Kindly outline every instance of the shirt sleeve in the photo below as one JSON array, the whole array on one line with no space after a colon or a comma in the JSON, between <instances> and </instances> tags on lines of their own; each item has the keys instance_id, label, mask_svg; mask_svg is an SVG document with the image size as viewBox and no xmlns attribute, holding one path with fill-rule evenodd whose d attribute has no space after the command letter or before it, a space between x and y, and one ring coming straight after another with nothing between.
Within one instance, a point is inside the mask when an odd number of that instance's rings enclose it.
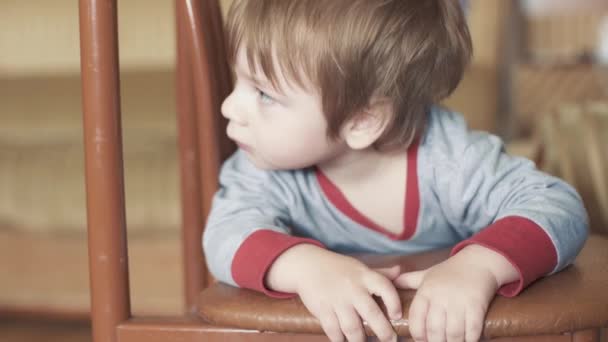
<instances>
[{"instance_id":1,"label":"shirt sleeve","mask_svg":"<svg viewBox=\"0 0 608 342\"><path fill-rule=\"evenodd\" d=\"M465 129L454 135L463 139L453 145L453 160L438 178L443 180L442 186L448 195L448 200L442 204L452 224L465 239L452 249L452 255L468 245L477 244L491 249L503 255L519 272L520 280L500 287L499 294L509 297L516 295L532 282L543 276L559 271L571 263L582 248L588 234L588 218L580 197L572 187L563 181L538 170L532 161L506 154L502 142L498 137L484 133L469 131Z\"/></svg>"},{"instance_id":2,"label":"shirt sleeve","mask_svg":"<svg viewBox=\"0 0 608 342\"><path fill-rule=\"evenodd\" d=\"M264 283L264 276L276 258L288 248L301 243L309 243L322 246L319 242L290 235L289 223L289 214L286 204L287 196L272 171L265 171L255 168L241 151L237 152L223 164L220 174L219 189L215 195L203 236L203 249L208 267L215 278L226 283L263 292L272 297L287 297L292 295L269 290Z\"/></svg>"}]
</instances>

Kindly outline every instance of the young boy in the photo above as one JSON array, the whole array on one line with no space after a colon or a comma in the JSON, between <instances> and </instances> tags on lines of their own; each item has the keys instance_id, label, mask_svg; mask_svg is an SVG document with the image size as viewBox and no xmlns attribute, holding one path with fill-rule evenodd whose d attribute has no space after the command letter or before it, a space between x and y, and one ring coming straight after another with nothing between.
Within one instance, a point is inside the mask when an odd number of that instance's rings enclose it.
<instances>
[{"instance_id":1,"label":"young boy","mask_svg":"<svg viewBox=\"0 0 608 342\"><path fill-rule=\"evenodd\" d=\"M236 87L222 105L222 114L230 120L226 133L241 147L224 165L204 236L204 249L210 270L218 280L280 298L298 294L332 341L363 341L363 320L383 342L396 338L389 320L402 318L402 308L396 288L418 289L407 316L412 336L419 341L478 341L486 311L495 294L512 297L538 278L559 271L573 261L587 237L587 216L578 194L564 182L536 170L530 161L505 155L501 141L496 136L468 130L461 116L435 106L456 87L470 58L471 42L461 8L456 0L244 0L234 3L227 20L229 57L235 71ZM450 259L424 271L399 274L399 269L373 270L346 253L416 253L454 245ZM371 295L378 295L385 303L389 317L385 317Z\"/></svg>"}]
</instances>

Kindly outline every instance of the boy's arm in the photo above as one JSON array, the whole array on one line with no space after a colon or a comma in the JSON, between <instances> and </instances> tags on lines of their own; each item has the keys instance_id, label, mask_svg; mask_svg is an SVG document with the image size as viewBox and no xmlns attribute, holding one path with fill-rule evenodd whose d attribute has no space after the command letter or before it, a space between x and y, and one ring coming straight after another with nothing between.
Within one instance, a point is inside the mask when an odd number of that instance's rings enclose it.
<instances>
[{"instance_id":1,"label":"boy's arm","mask_svg":"<svg viewBox=\"0 0 608 342\"><path fill-rule=\"evenodd\" d=\"M499 293L505 296L514 296L534 280L551 273L559 271L572 262L582 247L587 236L587 215L580 198L574 189L563 181L537 170L531 161L507 155L499 138L487 134L466 132L463 150L456 154L460 159L454 163L458 167L450 170L450 177L446 174L437 178L445 180L440 185L448 195L448 200L443 204L453 225L469 238L454 247L452 256L471 244L479 245L499 253L518 271L518 280L501 287Z\"/></svg>"},{"instance_id":2,"label":"boy's arm","mask_svg":"<svg viewBox=\"0 0 608 342\"><path fill-rule=\"evenodd\" d=\"M307 309L318 318L324 331L334 340L341 340L344 335L350 340L363 340L365 335L361 319L365 320L374 333L382 340L394 340L396 336L389 322L373 298L372 294L380 296L391 314L397 319L401 314L401 303L395 287L387 277L352 258L328 251L316 240L299 238L289 235L289 214L286 207L293 197L284 191L290 186L276 174L256 169L240 151L223 164L220 176L220 190L216 193L203 238L204 250L209 269L216 278L227 283L263 292L270 296L281 298L299 295Z\"/></svg>"},{"instance_id":3,"label":"boy's arm","mask_svg":"<svg viewBox=\"0 0 608 342\"><path fill-rule=\"evenodd\" d=\"M286 208L286 200L271 173L256 169L247 159L240 150L224 163L220 175L220 188L215 195L203 237L203 248L209 270L217 279L226 283L263 292L274 297L286 297L292 295L269 290L264 283L264 277L268 269L277 257L289 248L302 243L321 245L318 241L291 236L288 225L289 214Z\"/></svg>"},{"instance_id":4,"label":"boy's arm","mask_svg":"<svg viewBox=\"0 0 608 342\"><path fill-rule=\"evenodd\" d=\"M319 321L323 330L332 341L343 341L345 336L348 341L362 341L366 338L362 323L364 320L380 341L395 341L396 336L388 319L373 298L373 294L382 299L389 317L396 320L402 317L401 301L396 289L391 280L398 276L399 268L381 270L370 268L357 259L308 244L291 247L277 258L267 273L266 282L269 288L283 292L293 292L298 294L304 305Z\"/></svg>"}]
</instances>

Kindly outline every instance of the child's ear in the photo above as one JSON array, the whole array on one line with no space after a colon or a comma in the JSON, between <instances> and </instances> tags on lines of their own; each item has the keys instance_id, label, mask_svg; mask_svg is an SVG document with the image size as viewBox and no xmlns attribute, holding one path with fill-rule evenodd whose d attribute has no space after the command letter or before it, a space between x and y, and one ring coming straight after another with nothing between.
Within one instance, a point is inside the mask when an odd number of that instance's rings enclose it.
<instances>
[{"instance_id":1,"label":"child's ear","mask_svg":"<svg viewBox=\"0 0 608 342\"><path fill-rule=\"evenodd\" d=\"M342 131L342 137L351 149L363 149L372 145L383 133L389 118L392 113L392 106L390 101L386 100L373 101L370 106L347 122Z\"/></svg>"}]
</instances>

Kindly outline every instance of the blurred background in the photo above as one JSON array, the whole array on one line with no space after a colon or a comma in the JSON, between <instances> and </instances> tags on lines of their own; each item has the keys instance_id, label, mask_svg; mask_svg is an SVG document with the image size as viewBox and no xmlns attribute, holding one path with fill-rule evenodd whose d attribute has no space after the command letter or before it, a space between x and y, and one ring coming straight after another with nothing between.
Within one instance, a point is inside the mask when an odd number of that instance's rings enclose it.
<instances>
[{"instance_id":1,"label":"blurred background","mask_svg":"<svg viewBox=\"0 0 608 342\"><path fill-rule=\"evenodd\" d=\"M88 311L89 307L81 108L78 18L78 4L73 0L31 1L2 0L0 4L0 341L89 341ZM474 58L460 86L443 104L464 114L472 127L492 132L504 138L510 152L534 160L541 169L564 178L579 190L589 211L593 233L607 234L608 227L608 0L469 0L468 17L474 43ZM175 25L173 0L120 0L118 4L127 216L133 314L176 315L182 312L182 275L179 235L180 220L174 82L175 56ZM224 13L232 0L221 0Z\"/></svg>"}]
</instances>

